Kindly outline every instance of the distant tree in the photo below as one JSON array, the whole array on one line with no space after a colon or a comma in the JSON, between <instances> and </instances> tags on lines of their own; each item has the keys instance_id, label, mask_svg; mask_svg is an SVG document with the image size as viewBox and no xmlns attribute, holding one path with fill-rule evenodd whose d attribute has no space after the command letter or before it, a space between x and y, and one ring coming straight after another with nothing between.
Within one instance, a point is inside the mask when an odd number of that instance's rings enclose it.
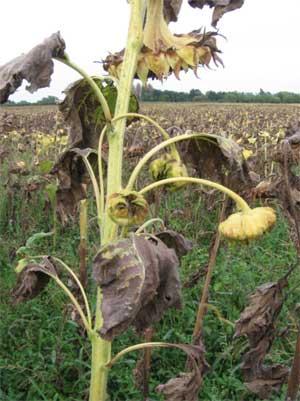
<instances>
[{"instance_id":1,"label":"distant tree","mask_svg":"<svg viewBox=\"0 0 300 401\"><path fill-rule=\"evenodd\" d=\"M59 99L57 97L53 96L50 96L43 98L40 100L36 102L36 104L45 105L53 105L58 103L59 101Z\"/></svg>"}]
</instances>

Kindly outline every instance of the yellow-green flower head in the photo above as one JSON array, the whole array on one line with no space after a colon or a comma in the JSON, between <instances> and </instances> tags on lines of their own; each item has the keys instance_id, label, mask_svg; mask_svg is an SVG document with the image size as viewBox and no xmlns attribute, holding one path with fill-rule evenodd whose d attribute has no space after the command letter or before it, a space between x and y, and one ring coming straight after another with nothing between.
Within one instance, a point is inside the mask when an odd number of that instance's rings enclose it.
<instances>
[{"instance_id":1,"label":"yellow-green flower head","mask_svg":"<svg viewBox=\"0 0 300 401\"><path fill-rule=\"evenodd\" d=\"M188 173L186 167L181 161L175 160L169 160L171 161L167 162L166 169L166 178L187 177L188 177ZM170 185L169 184L169 189L174 191L186 185L186 183L184 182L176 182Z\"/></svg>"},{"instance_id":2,"label":"yellow-green flower head","mask_svg":"<svg viewBox=\"0 0 300 401\"><path fill-rule=\"evenodd\" d=\"M166 153L161 157L152 161L149 168L151 177L154 181L171 178L182 177L188 177L188 173L185 165L179 160L172 156L172 154ZM166 186L170 191L179 189L187 183L181 182L176 182Z\"/></svg>"},{"instance_id":3,"label":"yellow-green flower head","mask_svg":"<svg viewBox=\"0 0 300 401\"><path fill-rule=\"evenodd\" d=\"M145 85L148 78L157 78L161 80L168 77L172 72L179 80L179 74L181 70L187 71L192 68L197 76L197 70L199 65L208 66L212 59L216 64L222 62L218 55L219 51L216 44L217 32L201 32L201 30L196 30L187 34L177 35L173 35L170 31L167 23L165 20L163 10L164 0L148 1L146 21L143 34L143 46L138 57L136 75ZM104 61L103 65L105 70L111 75L119 79L121 71L124 55L124 49L122 51L108 56Z\"/></svg>"},{"instance_id":4,"label":"yellow-green flower head","mask_svg":"<svg viewBox=\"0 0 300 401\"><path fill-rule=\"evenodd\" d=\"M149 206L146 200L142 195L135 191L122 190L122 191L111 195L108 200L108 214L111 219L117 224L121 226L127 226L138 225L142 224L145 220L148 214Z\"/></svg>"},{"instance_id":5,"label":"yellow-green flower head","mask_svg":"<svg viewBox=\"0 0 300 401\"><path fill-rule=\"evenodd\" d=\"M248 211L244 211L230 215L226 220L219 225L219 232L225 237L236 240L241 240L254 239L262 235L266 231L272 227L276 221L276 217L275 212L272 208L268 207L257 207Z\"/></svg>"},{"instance_id":6,"label":"yellow-green flower head","mask_svg":"<svg viewBox=\"0 0 300 401\"><path fill-rule=\"evenodd\" d=\"M154 181L163 179L165 177L166 159L163 157L153 160L150 164L149 169L151 177Z\"/></svg>"}]
</instances>

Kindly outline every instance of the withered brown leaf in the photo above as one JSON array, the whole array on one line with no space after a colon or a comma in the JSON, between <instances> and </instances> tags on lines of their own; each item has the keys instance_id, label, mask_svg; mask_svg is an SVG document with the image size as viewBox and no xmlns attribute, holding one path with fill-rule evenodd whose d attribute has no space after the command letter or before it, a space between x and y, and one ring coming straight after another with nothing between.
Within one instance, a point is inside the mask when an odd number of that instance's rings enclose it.
<instances>
[{"instance_id":1,"label":"withered brown leaf","mask_svg":"<svg viewBox=\"0 0 300 401\"><path fill-rule=\"evenodd\" d=\"M67 127L68 141L68 146L66 151L60 155L52 170L52 174L57 176L59 183L59 187L57 192L58 204L58 213L63 223L73 219L77 208L77 202L85 197L85 191L84 184L88 183L86 171L83 161L79 155L81 150L87 150L90 163L97 174L97 156L90 150L97 150L99 138L101 132L106 123L104 113L97 97L88 82L84 79L80 79L69 86L64 92L66 94L65 98L59 106L59 115L58 120L63 120L63 125ZM97 78L92 79L101 90L107 102L111 112L113 115L117 97L117 88L110 82L104 82ZM137 112L139 107L137 99L133 94L130 99L129 112ZM128 124L132 123L132 119L128 119ZM73 151L74 148L78 148L76 152Z\"/></svg>"},{"instance_id":2,"label":"withered brown leaf","mask_svg":"<svg viewBox=\"0 0 300 401\"><path fill-rule=\"evenodd\" d=\"M59 32L53 34L31 50L26 54L22 54L4 65L0 67L0 103L5 103L11 94L12 94L21 86L24 79L31 85L26 86L26 88L31 93L35 92L37 89L49 86L54 68L53 58L64 58L65 43Z\"/></svg>"},{"instance_id":3,"label":"withered brown leaf","mask_svg":"<svg viewBox=\"0 0 300 401\"><path fill-rule=\"evenodd\" d=\"M242 372L247 388L252 392L256 394L262 399L268 398L273 391L278 391L286 381L288 376L288 368L282 365L277 365L267 366L263 364L265 358L271 347L276 335L275 328L275 321L282 308L283 302L283 290L287 285L287 278L285 277L274 283L268 283L258 287L254 294L250 296L250 305L245 308L236 324L236 328L235 337L239 336L246 335L248 339L250 348L248 352L243 356Z\"/></svg>"},{"instance_id":4,"label":"withered brown leaf","mask_svg":"<svg viewBox=\"0 0 300 401\"><path fill-rule=\"evenodd\" d=\"M200 178L208 178L226 185L235 190L240 191L242 187L248 184L252 180L249 176L249 169L247 163L243 157L242 148L232 140L229 138L214 138L209 136L209 135L203 139L194 139L187 142L184 152L184 161L192 164ZM227 175L227 171L231 171L229 175Z\"/></svg>"},{"instance_id":5,"label":"withered brown leaf","mask_svg":"<svg viewBox=\"0 0 300 401\"><path fill-rule=\"evenodd\" d=\"M131 235L130 238L122 239L104 246L96 256L93 263L93 277L102 290L103 295L102 312L104 322L99 334L104 338L110 340L123 332L132 324L138 331L142 331L161 318L165 310L171 307L179 307L181 298L181 289L178 271L179 262L175 252L167 247L162 241L154 237Z\"/></svg>"},{"instance_id":6,"label":"withered brown leaf","mask_svg":"<svg viewBox=\"0 0 300 401\"><path fill-rule=\"evenodd\" d=\"M171 230L165 230L155 234L155 236L161 240L169 248L171 248L175 250L176 254L179 259L183 256L187 254L193 247L193 245L191 241L186 239L183 235L175 231Z\"/></svg>"},{"instance_id":7,"label":"withered brown leaf","mask_svg":"<svg viewBox=\"0 0 300 401\"><path fill-rule=\"evenodd\" d=\"M13 300L15 304L23 302L34 298L40 294L44 290L48 283L50 279L50 275L57 276L57 269L50 257L44 257L40 263L30 263L26 266L24 268L20 274L14 289L12 290L12 294Z\"/></svg>"},{"instance_id":8,"label":"withered brown leaf","mask_svg":"<svg viewBox=\"0 0 300 401\"><path fill-rule=\"evenodd\" d=\"M286 130L286 134L285 139L292 145L296 145L300 144L300 121L296 122L291 122L288 126Z\"/></svg>"},{"instance_id":9,"label":"withered brown leaf","mask_svg":"<svg viewBox=\"0 0 300 401\"><path fill-rule=\"evenodd\" d=\"M167 22L176 22L179 13L182 5L182 0L164 0L164 15Z\"/></svg>"},{"instance_id":10,"label":"withered brown leaf","mask_svg":"<svg viewBox=\"0 0 300 401\"><path fill-rule=\"evenodd\" d=\"M177 377L170 379L167 383L157 386L156 391L163 394L165 397L165 401L198 401L198 395L203 379L203 375L208 368L208 365L204 357L205 351L203 344L202 343L196 346L192 345L179 344L180 348L187 353L189 361L189 365L192 368L190 372L182 373Z\"/></svg>"},{"instance_id":11,"label":"withered brown leaf","mask_svg":"<svg viewBox=\"0 0 300 401\"><path fill-rule=\"evenodd\" d=\"M273 323L281 309L283 301L283 288L286 287L287 283L286 279L273 283L267 283L262 285L256 289L255 293L250 296L250 305L245 308L236 324L235 336L247 335L250 341L255 344L257 340L263 337Z\"/></svg>"},{"instance_id":12,"label":"withered brown leaf","mask_svg":"<svg viewBox=\"0 0 300 401\"><path fill-rule=\"evenodd\" d=\"M233 11L242 7L244 3L244 0L188 0L189 5L190 5L195 8L201 8L201 9L205 6L214 7L214 10L212 18L212 26L216 26L218 22L223 15L228 12Z\"/></svg>"}]
</instances>

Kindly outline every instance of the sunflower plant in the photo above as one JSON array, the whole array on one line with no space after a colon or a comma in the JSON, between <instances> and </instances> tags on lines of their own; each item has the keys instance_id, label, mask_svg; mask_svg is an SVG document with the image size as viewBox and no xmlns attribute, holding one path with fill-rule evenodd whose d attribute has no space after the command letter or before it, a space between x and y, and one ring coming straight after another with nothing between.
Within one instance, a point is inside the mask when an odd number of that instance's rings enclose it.
<instances>
[{"instance_id":1,"label":"sunflower plant","mask_svg":"<svg viewBox=\"0 0 300 401\"><path fill-rule=\"evenodd\" d=\"M74 176L66 174L66 166L72 164L72 173L78 166L78 160L84 166L93 188L96 203L99 232L99 249L93 260L93 278L97 284L96 304L92 306L86 290L72 269L60 259L54 256L34 256L27 254L19 261L16 271L19 277L14 295L18 302L33 298L43 290L51 278L58 284L71 300L79 315L92 347L89 401L103 401L108 399L107 386L109 372L115 362L128 352L146 348L161 347L177 348L186 353L188 358L187 372L159 387L158 391L164 394L167 400L191 400L196 400L206 365L203 355L202 343L198 342L191 345L146 342L128 347L112 357L112 340L132 326L141 334L162 318L166 309L181 307L181 289L178 270L180 259L190 248L190 244L181 235L170 230L162 230L154 235L147 234L147 228L160 219L148 219L149 207L146 194L162 186L172 191L176 191L189 184L208 186L223 192L234 201L239 211L231 216L220 225L220 233L226 237L238 240L252 239L262 234L275 223L275 214L271 208L251 209L241 197L223 185L205 179L190 177L176 146L179 142L192 139L227 142L215 135L188 132L172 138L158 123L147 116L139 114L136 100L132 94L133 80L140 79L145 85L149 79L166 79L173 74L178 78L181 71L193 70L197 74L202 67L209 66L211 62L221 63L217 45L218 33L195 30L190 33L175 35L170 31L169 22L176 21L183 1L157 0L130 0L130 16L127 40L124 50L105 58L103 65L108 74L102 77L92 77L74 63L66 52L66 45L60 33L55 33L29 52L0 67L0 102L4 103L21 84L23 78L29 82L28 90L32 91L49 85L53 67L53 59L60 61L78 72L83 78L68 88L66 99L63 103L63 113L76 135L71 136L69 150L62 155L55 169L59 182L68 183L74 202L85 198L86 179L74 184ZM163 137L162 141L142 157L133 170L127 183L122 182L124 133L126 126L133 118L142 119L156 127ZM206 5L214 7L213 26L225 12L242 6L243 1L219 0L189 0L190 6L202 8ZM137 188L137 178L148 161L150 174L153 182L143 188ZM60 277L62 269L67 272L79 289L80 297L76 296ZM104 138L108 141L107 170L103 168L102 154Z\"/></svg>"}]
</instances>

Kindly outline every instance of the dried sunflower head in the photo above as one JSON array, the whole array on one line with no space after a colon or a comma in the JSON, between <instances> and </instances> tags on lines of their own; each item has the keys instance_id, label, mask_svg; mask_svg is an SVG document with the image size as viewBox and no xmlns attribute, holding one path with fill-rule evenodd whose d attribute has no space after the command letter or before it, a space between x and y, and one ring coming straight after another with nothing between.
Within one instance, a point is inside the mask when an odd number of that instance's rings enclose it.
<instances>
[{"instance_id":1,"label":"dried sunflower head","mask_svg":"<svg viewBox=\"0 0 300 401\"><path fill-rule=\"evenodd\" d=\"M197 75L197 69L199 65L208 66L212 58L216 64L221 61L217 54L219 51L216 45L216 32L203 33L199 30L193 31L188 34L176 35L172 35L164 18L163 8L164 0L147 0L147 14L144 32L143 46L138 58L136 77L140 79L144 84L150 78L156 78L161 79L165 78L172 73L179 79L179 71L192 69ZM120 77L124 54L124 49L121 52L109 55L104 62L104 69L114 76L118 78Z\"/></svg>"},{"instance_id":2,"label":"dried sunflower head","mask_svg":"<svg viewBox=\"0 0 300 401\"><path fill-rule=\"evenodd\" d=\"M276 217L275 213L273 209L269 207L258 207L245 212L235 213L231 215L223 222L219 226L219 230L222 235L230 239L239 240L254 239L262 235L266 231L272 227L276 221Z\"/></svg>"},{"instance_id":3,"label":"dried sunflower head","mask_svg":"<svg viewBox=\"0 0 300 401\"><path fill-rule=\"evenodd\" d=\"M111 219L117 224L121 226L127 226L138 225L142 224L145 220L147 216L149 209L148 204L146 200L142 195L135 191L122 190L122 191L111 195L108 200L108 214Z\"/></svg>"}]
</instances>

